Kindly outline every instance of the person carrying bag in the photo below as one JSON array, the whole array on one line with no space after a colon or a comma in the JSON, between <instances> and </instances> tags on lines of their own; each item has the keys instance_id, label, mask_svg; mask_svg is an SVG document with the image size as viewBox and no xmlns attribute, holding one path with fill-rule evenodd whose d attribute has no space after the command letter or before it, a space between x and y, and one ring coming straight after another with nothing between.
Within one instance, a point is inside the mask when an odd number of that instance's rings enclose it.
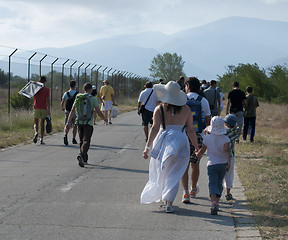
<instances>
[{"instance_id":1,"label":"person carrying bag","mask_svg":"<svg viewBox=\"0 0 288 240\"><path fill-rule=\"evenodd\" d=\"M147 81L149 82L146 82L145 87L146 89L141 92L138 99L137 110L138 115L141 115L143 128L146 139L147 141L149 129L148 125L153 123L152 118L153 120L153 112L159 101L158 98L154 92L153 87L153 85L151 81Z\"/></svg>"},{"instance_id":2,"label":"person carrying bag","mask_svg":"<svg viewBox=\"0 0 288 240\"><path fill-rule=\"evenodd\" d=\"M142 115L143 111L144 113L145 107L151 96L153 92L153 90L152 90L147 99L145 103L146 104L142 104L139 111Z\"/></svg>"}]
</instances>

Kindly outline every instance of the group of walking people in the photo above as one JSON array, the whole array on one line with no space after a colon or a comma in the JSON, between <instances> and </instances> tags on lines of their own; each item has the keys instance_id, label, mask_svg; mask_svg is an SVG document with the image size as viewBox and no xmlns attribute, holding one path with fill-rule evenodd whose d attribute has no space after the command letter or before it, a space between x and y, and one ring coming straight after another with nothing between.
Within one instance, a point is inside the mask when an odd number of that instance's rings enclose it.
<instances>
[{"instance_id":1,"label":"group of walking people","mask_svg":"<svg viewBox=\"0 0 288 240\"><path fill-rule=\"evenodd\" d=\"M70 89L63 94L61 102L61 110L65 112L64 142L65 146L69 144L68 137L68 133L71 127L73 128L72 133L72 144L78 144L76 137L78 131L79 138L80 152L77 156L78 163L80 167L84 167L84 165L88 163L88 153L93 132L93 124L96 125L96 114L99 115L106 125L112 124L111 115L112 105L116 106L113 87L109 85L108 79L103 81L103 85L100 89L100 96L98 99L97 92L94 95L95 89L90 82L83 85L83 93L79 93L75 81L71 79L70 84ZM44 86L34 96L33 104L34 112L34 133L33 142L37 143L39 133L38 132L39 119L41 125L40 140L40 144L45 144L43 139L45 130L45 118L51 115L50 110L50 89L45 86L46 82L46 76L41 76L39 80ZM101 104L101 110L99 106L99 101Z\"/></svg>"},{"instance_id":2,"label":"group of walking people","mask_svg":"<svg viewBox=\"0 0 288 240\"><path fill-rule=\"evenodd\" d=\"M200 172L199 163L207 149L207 167L209 187L209 194L211 201L211 215L217 215L219 210L219 203L224 184L226 191L226 200L232 200L231 188L233 187L234 169L234 147L240 136L244 117L244 124L243 141L247 138L248 129L250 126L250 142L254 142L256 113L256 108L259 104L257 98L252 93L252 87L247 87L248 97L239 88L239 82L233 82L233 90L228 93L227 114L224 118L220 118L221 102L220 92L216 88L217 81L212 80L209 88L205 89L196 77L190 77L184 81L180 78L182 85L172 80L165 85L162 81L154 86L149 80L145 85L146 89L140 93L137 107L138 113L142 118L142 122L146 143L142 156L146 159L150 157L149 172L149 179L141 194L141 203L148 203L164 201L167 213L173 212L172 205L178 191L180 182L183 188L182 203L189 203L191 198L195 198L199 191L198 181ZM68 146L68 132L73 126L72 143L77 144L76 135L78 130L80 145L80 152L77 158L80 168L88 163L88 152L95 122L92 116L97 114L103 119L105 124L111 124L111 111L112 105L116 105L114 97L114 90L106 79L100 90L100 99L97 98L97 93L93 95L93 87L91 83L85 83L83 87L84 93L77 93L76 82L72 80L70 84L70 90L64 93L61 103L61 108L65 113L64 144ZM45 85L34 97L34 126L35 134L32 142L37 143L39 119L41 124L40 144L44 144L44 119L50 115L50 90L45 86L46 77L42 76L39 81ZM191 184L189 188L189 169L191 165ZM102 109L99 108L99 100L102 104ZM152 125L150 131L148 125Z\"/></svg>"},{"instance_id":3,"label":"group of walking people","mask_svg":"<svg viewBox=\"0 0 288 240\"><path fill-rule=\"evenodd\" d=\"M233 187L234 169L234 149L235 143L239 138L239 130L241 111L243 116L243 106L247 108L245 93L243 98L238 97L234 97L238 92L239 85L236 81L233 85L233 89L228 95L227 114L224 119L220 117L221 104L219 90L217 90L215 82L211 81L209 89L203 89L199 80L195 77L190 77L184 81L183 85L173 81L168 82L166 85L162 83L152 86L151 82L146 82L146 89L140 93L138 101L138 114L142 114L142 122L146 139L146 144L142 155L146 159L150 157L149 172L149 179L142 192L141 197L141 203L145 204L163 201L165 204L166 212L170 213L174 211L172 205L178 191L180 181L183 188L182 203L189 203L191 198L195 198L199 191L198 181L200 172L199 165L201 159L206 150L208 159L207 166L209 193L211 201L211 215L217 215L219 210L219 202L224 186L226 190L225 196L227 201L232 200L231 188ZM256 97L253 95L253 104L255 108L259 105ZM191 182L190 189L188 182L190 165L191 167ZM152 124L150 131L148 129L148 124ZM250 136L254 137L252 129ZM200 119L198 111L200 105ZM237 112L233 109L237 106ZM241 100L241 105L237 105ZM140 109L143 105L145 109ZM242 138L246 139L245 134Z\"/></svg>"}]
</instances>

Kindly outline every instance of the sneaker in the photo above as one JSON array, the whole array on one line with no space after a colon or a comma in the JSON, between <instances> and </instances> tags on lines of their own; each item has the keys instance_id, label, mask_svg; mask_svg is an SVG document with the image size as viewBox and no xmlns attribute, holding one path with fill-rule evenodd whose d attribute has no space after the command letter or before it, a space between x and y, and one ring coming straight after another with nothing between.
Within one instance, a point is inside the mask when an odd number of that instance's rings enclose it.
<instances>
[{"instance_id":1,"label":"sneaker","mask_svg":"<svg viewBox=\"0 0 288 240\"><path fill-rule=\"evenodd\" d=\"M186 193L187 194L183 194L182 199L182 203L186 203L185 204L190 202L190 195Z\"/></svg>"},{"instance_id":2,"label":"sneaker","mask_svg":"<svg viewBox=\"0 0 288 240\"><path fill-rule=\"evenodd\" d=\"M172 206L166 206L166 213L172 213L173 211L173 210Z\"/></svg>"},{"instance_id":3,"label":"sneaker","mask_svg":"<svg viewBox=\"0 0 288 240\"><path fill-rule=\"evenodd\" d=\"M66 134L64 137L64 144L67 145L68 145L68 141L67 136Z\"/></svg>"},{"instance_id":4,"label":"sneaker","mask_svg":"<svg viewBox=\"0 0 288 240\"><path fill-rule=\"evenodd\" d=\"M84 159L82 156L83 162L84 165L88 165L88 156L87 159Z\"/></svg>"},{"instance_id":5,"label":"sneaker","mask_svg":"<svg viewBox=\"0 0 288 240\"><path fill-rule=\"evenodd\" d=\"M198 184L196 187L196 189L193 189L191 186L190 191L190 197L192 198L196 198L196 196L199 192L200 189Z\"/></svg>"},{"instance_id":6,"label":"sneaker","mask_svg":"<svg viewBox=\"0 0 288 240\"><path fill-rule=\"evenodd\" d=\"M80 167L84 167L84 161L81 155L79 155L77 156L78 164Z\"/></svg>"},{"instance_id":7,"label":"sneaker","mask_svg":"<svg viewBox=\"0 0 288 240\"><path fill-rule=\"evenodd\" d=\"M33 140L34 143L37 143L38 133L35 133Z\"/></svg>"},{"instance_id":8,"label":"sneaker","mask_svg":"<svg viewBox=\"0 0 288 240\"><path fill-rule=\"evenodd\" d=\"M78 144L75 138L73 138L72 141L73 144Z\"/></svg>"},{"instance_id":9,"label":"sneaker","mask_svg":"<svg viewBox=\"0 0 288 240\"><path fill-rule=\"evenodd\" d=\"M233 197L231 193L229 195L228 193L225 197L227 201L233 200Z\"/></svg>"},{"instance_id":10,"label":"sneaker","mask_svg":"<svg viewBox=\"0 0 288 240\"><path fill-rule=\"evenodd\" d=\"M45 145L44 141L42 140L44 139L40 139L40 143L41 145Z\"/></svg>"},{"instance_id":11,"label":"sneaker","mask_svg":"<svg viewBox=\"0 0 288 240\"><path fill-rule=\"evenodd\" d=\"M217 215L218 213L219 208L218 207L217 205L212 205L211 210L210 208L211 212L211 215Z\"/></svg>"},{"instance_id":12,"label":"sneaker","mask_svg":"<svg viewBox=\"0 0 288 240\"><path fill-rule=\"evenodd\" d=\"M109 124L112 124L111 120L110 122L109 120Z\"/></svg>"}]
</instances>

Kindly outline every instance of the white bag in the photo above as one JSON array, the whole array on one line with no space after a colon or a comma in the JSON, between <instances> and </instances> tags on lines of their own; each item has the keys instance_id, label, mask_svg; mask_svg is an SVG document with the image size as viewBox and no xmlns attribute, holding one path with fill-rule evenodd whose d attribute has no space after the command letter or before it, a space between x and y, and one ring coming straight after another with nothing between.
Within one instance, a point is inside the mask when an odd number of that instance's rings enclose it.
<instances>
[{"instance_id":1,"label":"white bag","mask_svg":"<svg viewBox=\"0 0 288 240\"><path fill-rule=\"evenodd\" d=\"M113 106L111 110L111 116L112 118L116 118L118 114L118 108L117 110L116 106Z\"/></svg>"},{"instance_id":2,"label":"white bag","mask_svg":"<svg viewBox=\"0 0 288 240\"><path fill-rule=\"evenodd\" d=\"M26 97L30 98L34 96L44 85L43 83L34 81L29 81L19 92L19 94L24 95Z\"/></svg>"}]
</instances>

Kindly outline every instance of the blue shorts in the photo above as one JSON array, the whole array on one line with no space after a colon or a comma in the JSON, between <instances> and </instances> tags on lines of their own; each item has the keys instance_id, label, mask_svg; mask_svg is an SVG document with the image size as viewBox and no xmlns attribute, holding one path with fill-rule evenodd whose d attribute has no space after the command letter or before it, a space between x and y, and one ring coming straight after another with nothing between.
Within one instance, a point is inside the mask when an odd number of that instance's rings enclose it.
<instances>
[{"instance_id":1,"label":"blue shorts","mask_svg":"<svg viewBox=\"0 0 288 240\"><path fill-rule=\"evenodd\" d=\"M207 168L209 180L209 192L210 196L214 194L216 194L217 197L221 197L223 189L223 180L225 176L226 172L226 164L216 164L214 165L209 165Z\"/></svg>"}]
</instances>

